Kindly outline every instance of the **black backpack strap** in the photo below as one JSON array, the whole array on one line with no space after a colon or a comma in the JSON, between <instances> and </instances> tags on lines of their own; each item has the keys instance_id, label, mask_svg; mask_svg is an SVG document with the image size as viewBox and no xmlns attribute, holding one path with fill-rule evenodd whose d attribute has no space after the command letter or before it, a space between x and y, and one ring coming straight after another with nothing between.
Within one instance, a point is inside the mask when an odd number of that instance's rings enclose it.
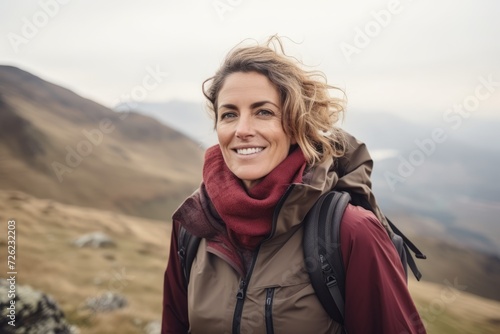
<instances>
[{"instance_id":1,"label":"black backpack strap","mask_svg":"<svg viewBox=\"0 0 500 334\"><path fill-rule=\"evenodd\" d=\"M186 285L187 285L189 281L191 268L193 261L196 256L199 245L201 238L193 235L190 233L181 225L179 232L178 241L178 254L180 261L184 274Z\"/></svg>"},{"instance_id":2,"label":"black backpack strap","mask_svg":"<svg viewBox=\"0 0 500 334\"><path fill-rule=\"evenodd\" d=\"M389 224L394 233L402 238L404 244L404 248L407 255L407 263L417 280L421 279L422 275L417 266L414 259L410 252L411 249L417 258L421 259L425 259L427 258L406 236L386 217Z\"/></svg>"},{"instance_id":3,"label":"black backpack strap","mask_svg":"<svg viewBox=\"0 0 500 334\"><path fill-rule=\"evenodd\" d=\"M341 324L345 323L344 322L345 276L344 267L340 247L340 224L345 210L351 198L347 192L341 192L331 191L321 196L304 219L304 233L303 246L306 266L310 277L311 283L323 307L333 320Z\"/></svg>"}]
</instances>

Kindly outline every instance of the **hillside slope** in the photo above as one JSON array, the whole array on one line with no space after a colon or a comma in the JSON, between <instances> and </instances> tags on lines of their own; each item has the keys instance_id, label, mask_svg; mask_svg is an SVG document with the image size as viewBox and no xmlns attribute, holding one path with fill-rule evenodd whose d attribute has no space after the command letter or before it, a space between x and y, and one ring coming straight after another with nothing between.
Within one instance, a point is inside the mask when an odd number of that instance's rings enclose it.
<instances>
[{"instance_id":1,"label":"hillside slope","mask_svg":"<svg viewBox=\"0 0 500 334\"><path fill-rule=\"evenodd\" d=\"M161 319L162 282L169 249L170 224L99 210L67 205L48 200L38 199L20 192L0 191L0 228L5 232L7 219L16 219L18 242L18 283L30 285L53 296L63 309L70 323L79 326L81 334L100 333L142 333L147 322ZM430 333L498 333L500 329L500 303L470 294L460 279L456 283L452 277L449 283L440 284L410 281L410 289ZM127 307L117 311L99 314L92 314L82 308L85 300L110 290L122 294L129 302ZM71 242L81 235L97 231L106 232L115 242L117 247L100 249L74 247ZM6 244L5 233L0 233L0 247L4 248ZM2 268L6 266L4 256L0 262Z\"/></svg>"},{"instance_id":2,"label":"hillside slope","mask_svg":"<svg viewBox=\"0 0 500 334\"><path fill-rule=\"evenodd\" d=\"M398 227L408 236L427 257L426 260L415 260L423 276L423 280L442 284L445 280L450 281L456 280L467 287L467 292L472 293L490 299L500 301L500 291L497 286L500 279L500 256L478 250L463 243L448 240L441 237L440 231L445 228L432 219L424 219L418 216L400 214L391 216L392 220L398 223Z\"/></svg>"},{"instance_id":3,"label":"hillside slope","mask_svg":"<svg viewBox=\"0 0 500 334\"><path fill-rule=\"evenodd\" d=\"M19 190L41 198L50 198L64 203L104 209L145 217L160 219L168 218L175 207L196 188L201 179L202 150L199 145L187 137L152 118L132 112L117 113L61 87L52 84L14 67L0 66L0 189Z\"/></svg>"}]
</instances>

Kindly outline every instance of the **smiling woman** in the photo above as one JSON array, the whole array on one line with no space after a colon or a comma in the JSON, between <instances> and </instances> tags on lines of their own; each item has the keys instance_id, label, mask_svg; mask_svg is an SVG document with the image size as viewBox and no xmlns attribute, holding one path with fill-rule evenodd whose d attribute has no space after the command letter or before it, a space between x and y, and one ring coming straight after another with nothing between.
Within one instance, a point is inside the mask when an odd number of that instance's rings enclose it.
<instances>
[{"instance_id":1,"label":"smiling woman","mask_svg":"<svg viewBox=\"0 0 500 334\"><path fill-rule=\"evenodd\" d=\"M386 222L372 194L370 177L372 161L364 145L334 125L343 109L343 100L329 96L329 87L317 73L304 71L299 64L285 55L279 38L272 37L264 46L239 47L233 50L213 77L205 81L203 91L214 117L214 124L219 143L206 151L203 172L203 184L174 212L170 256L165 276L162 333L311 333L328 334L345 332L354 333L426 333L407 288L404 268L385 228ZM312 259L304 259L304 218L318 199L332 190L347 191L368 204L374 212L349 204L345 209L339 232L341 245L325 245L339 250L345 271L344 320L331 313L317 296L306 268ZM194 249L186 243L186 235L196 236L200 243ZM186 265L188 257L193 261Z\"/></svg>"},{"instance_id":2,"label":"smiling woman","mask_svg":"<svg viewBox=\"0 0 500 334\"><path fill-rule=\"evenodd\" d=\"M218 123L221 93L229 78L234 75L253 74L259 74L267 79L267 85L258 85L257 79L253 84L254 87L259 86L260 90L275 89L275 107L279 109L282 116L280 120L283 130L287 136L294 139L301 148L309 164L313 164L322 161L328 156L339 157L344 154L345 139L343 134L338 128L334 127L344 109L344 100L330 96L329 90L336 90L342 92L338 88L328 85L324 76L321 72L308 72L302 69L298 63L285 55L283 45L280 39L276 37L271 37L265 46L235 48L227 57L224 63L214 76L206 80L203 85L203 92L208 101L208 108L213 114L216 128Z\"/></svg>"},{"instance_id":3,"label":"smiling woman","mask_svg":"<svg viewBox=\"0 0 500 334\"><path fill-rule=\"evenodd\" d=\"M219 102L218 115L216 127L219 143L225 163L235 175L241 180L248 190L268 174L288 156L291 144L296 142L283 131L281 105L278 91L265 76L256 72L237 72L228 76L219 94Z\"/></svg>"}]
</instances>

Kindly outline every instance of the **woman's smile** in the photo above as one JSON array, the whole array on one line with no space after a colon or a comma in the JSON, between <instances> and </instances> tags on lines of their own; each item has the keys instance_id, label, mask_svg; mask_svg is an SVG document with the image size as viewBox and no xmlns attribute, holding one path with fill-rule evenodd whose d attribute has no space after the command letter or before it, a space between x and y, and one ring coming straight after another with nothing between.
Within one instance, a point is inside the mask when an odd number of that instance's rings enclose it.
<instances>
[{"instance_id":1,"label":"woman's smile","mask_svg":"<svg viewBox=\"0 0 500 334\"><path fill-rule=\"evenodd\" d=\"M254 147L250 148L242 148L234 150L239 154L242 155L252 155L260 152L265 149L262 147Z\"/></svg>"}]
</instances>

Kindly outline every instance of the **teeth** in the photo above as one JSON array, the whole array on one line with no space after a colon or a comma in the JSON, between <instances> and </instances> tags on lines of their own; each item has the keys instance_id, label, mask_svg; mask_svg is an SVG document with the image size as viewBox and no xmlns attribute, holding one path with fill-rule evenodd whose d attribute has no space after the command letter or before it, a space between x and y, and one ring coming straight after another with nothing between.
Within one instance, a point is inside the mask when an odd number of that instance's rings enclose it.
<instances>
[{"instance_id":1,"label":"teeth","mask_svg":"<svg viewBox=\"0 0 500 334\"><path fill-rule=\"evenodd\" d=\"M239 154L246 155L254 154L259 152L263 150L263 148L245 148L243 149L237 149L237 153Z\"/></svg>"}]
</instances>

